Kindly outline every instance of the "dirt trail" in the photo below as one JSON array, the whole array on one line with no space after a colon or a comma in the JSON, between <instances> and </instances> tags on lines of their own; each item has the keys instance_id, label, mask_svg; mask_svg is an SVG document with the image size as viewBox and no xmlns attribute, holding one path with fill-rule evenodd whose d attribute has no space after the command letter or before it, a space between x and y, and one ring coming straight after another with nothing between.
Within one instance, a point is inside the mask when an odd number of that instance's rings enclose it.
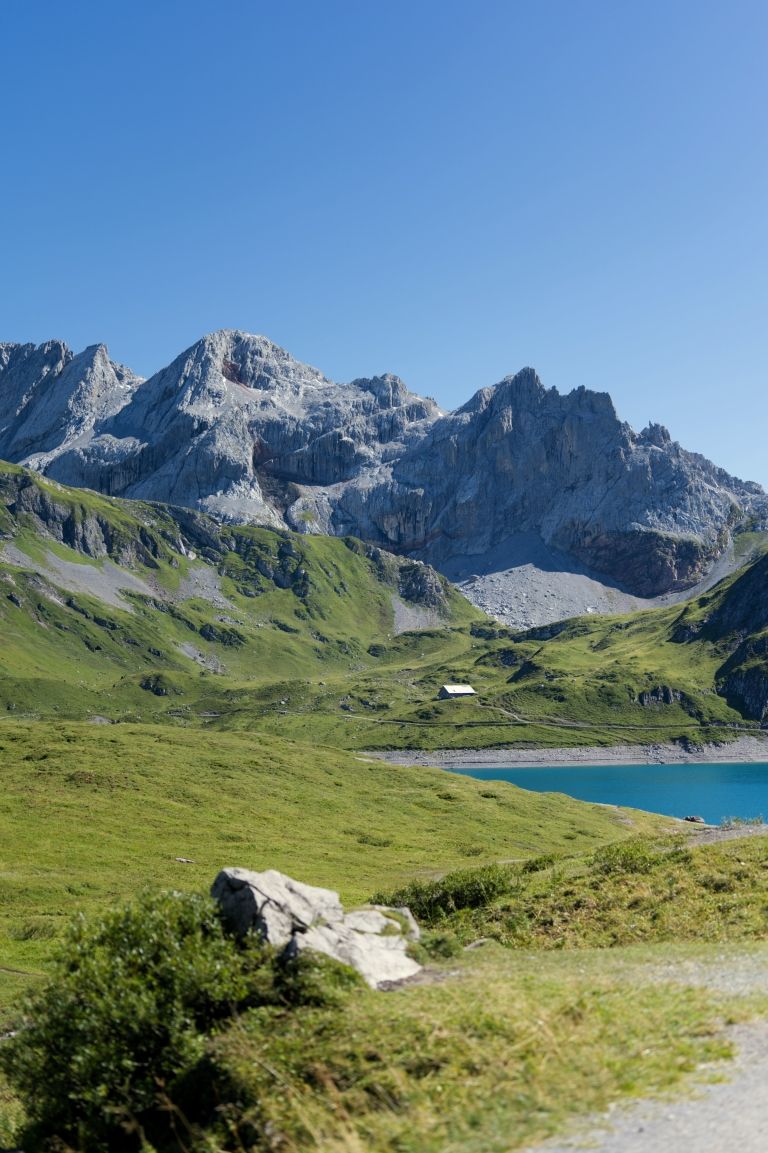
<instances>
[{"instance_id":1,"label":"dirt trail","mask_svg":"<svg viewBox=\"0 0 768 1153\"><path fill-rule=\"evenodd\" d=\"M727 1031L737 1049L735 1061L718 1066L718 1073L729 1079L716 1083L696 1086L692 1095L681 1099L644 1100L628 1106L620 1106L607 1115L581 1127L568 1138L553 1140L529 1149L525 1153L628 1153L682 1153L685 1149L699 1153L766 1153L768 1138L766 1130L766 1108L768 1104L768 1022L736 1026Z\"/></svg>"},{"instance_id":2,"label":"dirt trail","mask_svg":"<svg viewBox=\"0 0 768 1153\"><path fill-rule=\"evenodd\" d=\"M698 1153L767 1153L766 1114L768 1110L768 1020L763 1019L727 1028L723 1034L734 1043L735 1059L702 1068L685 1080L675 1092L665 1097L617 1104L605 1114L574 1122L568 1133L521 1152L530 1153L670 1153L691 1149ZM763 943L736 951L733 946L724 946L721 954L705 959L684 959L649 964L643 974L645 980L704 988L732 997L768 994L768 947Z\"/></svg>"},{"instance_id":3,"label":"dirt trail","mask_svg":"<svg viewBox=\"0 0 768 1153\"><path fill-rule=\"evenodd\" d=\"M759 824L724 826L697 825L692 823L689 827L691 834L691 845L711 844L718 842L756 836L763 836L768 834L768 824Z\"/></svg>"}]
</instances>

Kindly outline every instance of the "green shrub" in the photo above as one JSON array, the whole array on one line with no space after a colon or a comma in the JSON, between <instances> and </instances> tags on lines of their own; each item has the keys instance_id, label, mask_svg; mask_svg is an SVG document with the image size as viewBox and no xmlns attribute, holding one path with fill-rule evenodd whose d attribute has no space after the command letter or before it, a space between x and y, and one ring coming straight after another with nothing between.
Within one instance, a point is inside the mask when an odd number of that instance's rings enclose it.
<instances>
[{"instance_id":1,"label":"green shrub","mask_svg":"<svg viewBox=\"0 0 768 1153\"><path fill-rule=\"evenodd\" d=\"M32 1126L25 1147L33 1149L65 1144L84 1151L137 1148L144 1120L177 1078L189 1071L202 1056L206 1033L258 984L254 975L268 960L265 949L240 951L234 941L225 936L212 901L199 896L172 893L146 896L89 926L81 918L71 927L49 983L27 1003L25 1019L16 1037L1 1050L0 1062L11 1084L24 1101Z\"/></svg>"},{"instance_id":2,"label":"green shrub","mask_svg":"<svg viewBox=\"0 0 768 1153\"><path fill-rule=\"evenodd\" d=\"M524 874L532 874L546 869L556 864L558 859L555 854L549 853L530 858L523 863L520 870Z\"/></svg>"},{"instance_id":3,"label":"green shrub","mask_svg":"<svg viewBox=\"0 0 768 1153\"><path fill-rule=\"evenodd\" d=\"M513 870L494 864L475 869L463 870L451 873L438 880L426 882L413 882L391 894L377 894L372 899L372 903L409 907L418 920L433 923L444 917L461 910L479 908L488 904L497 897L516 888L519 882Z\"/></svg>"},{"instance_id":4,"label":"green shrub","mask_svg":"<svg viewBox=\"0 0 768 1153\"><path fill-rule=\"evenodd\" d=\"M661 860L659 852L644 840L637 839L610 844L595 852L593 856L594 871L605 874L624 873L642 874L650 872Z\"/></svg>"},{"instance_id":5,"label":"green shrub","mask_svg":"<svg viewBox=\"0 0 768 1153\"><path fill-rule=\"evenodd\" d=\"M454 933L444 930L425 931L418 942L411 943L408 948L409 955L422 964L426 964L432 960L440 960L449 959L457 956L462 952L464 947L459 939Z\"/></svg>"},{"instance_id":6,"label":"green shrub","mask_svg":"<svg viewBox=\"0 0 768 1153\"><path fill-rule=\"evenodd\" d=\"M80 1153L151 1150L156 1142L161 1148L196 1148L203 1127L216 1114L221 1094L227 1094L209 1054L209 1038L237 1012L251 1007L287 1020L296 1011L333 1011L343 1005L348 994L366 987L362 977L352 969L317 953L302 953L286 963L253 936L240 943L225 932L213 901L198 895L148 894L90 925L81 917L68 930L48 984L28 1001L17 1035L0 1049L0 1069L23 1102L29 1122L22 1139L26 1151L76 1149ZM173 1134L180 1123L186 1135L180 1144Z\"/></svg>"},{"instance_id":7,"label":"green shrub","mask_svg":"<svg viewBox=\"0 0 768 1153\"><path fill-rule=\"evenodd\" d=\"M302 952L286 963L276 965L274 970L273 999L289 1008L311 1007L332 1008L342 1003L345 996L351 991L366 987L361 975L354 969L322 954L307 951Z\"/></svg>"}]
</instances>

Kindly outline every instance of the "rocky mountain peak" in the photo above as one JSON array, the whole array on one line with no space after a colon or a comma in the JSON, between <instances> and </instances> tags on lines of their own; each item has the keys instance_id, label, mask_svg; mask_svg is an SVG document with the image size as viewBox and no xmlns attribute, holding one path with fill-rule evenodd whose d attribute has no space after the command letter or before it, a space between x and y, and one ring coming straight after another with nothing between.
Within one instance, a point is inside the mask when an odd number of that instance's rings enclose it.
<instances>
[{"instance_id":1,"label":"rocky mountain peak","mask_svg":"<svg viewBox=\"0 0 768 1153\"><path fill-rule=\"evenodd\" d=\"M217 369L228 382L256 390L292 387L295 392L300 392L302 385L331 384L319 371L296 360L285 350L264 336L254 335L237 330L219 330L204 337L189 350L195 360Z\"/></svg>"},{"instance_id":2,"label":"rocky mountain peak","mask_svg":"<svg viewBox=\"0 0 768 1153\"><path fill-rule=\"evenodd\" d=\"M389 373L337 384L263 336L223 329L207 335L146 381L111 361L106 347L95 344L76 356L60 341L39 345L0 345L0 456L35 467L61 481L115 494L203 509L221 518L361 537L374 544L438 564L489 553L514 536L527 535L643 596L691 585L711 565L740 521L768 522L768 498L759 486L742 482L672 441L663 426L651 424L638 435L618 418L609 395L580 387L567 394L545 387L530 366L475 394L460 410L445 414Z\"/></svg>"},{"instance_id":3,"label":"rocky mountain peak","mask_svg":"<svg viewBox=\"0 0 768 1153\"><path fill-rule=\"evenodd\" d=\"M564 419L569 416L583 415L594 415L620 423L611 398L609 394L596 392L580 386L566 394L562 394L554 387L547 389L533 368L527 367L514 374L505 377L495 385L478 390L469 401L452 415L458 417L467 414L473 415L485 412L496 415L508 409L519 417L522 413L533 414L557 413Z\"/></svg>"},{"instance_id":4,"label":"rocky mountain peak","mask_svg":"<svg viewBox=\"0 0 768 1153\"><path fill-rule=\"evenodd\" d=\"M524 367L516 373L505 376L502 380L491 389L492 397L499 403L507 403L519 405L535 406L541 404L547 395L547 391L533 367Z\"/></svg>"},{"instance_id":5,"label":"rocky mountain peak","mask_svg":"<svg viewBox=\"0 0 768 1153\"><path fill-rule=\"evenodd\" d=\"M24 362L31 363L47 363L50 368L71 358L73 354L64 341L54 340L47 341L40 345L30 343L0 342L0 370L7 370L13 361L18 365Z\"/></svg>"},{"instance_id":6,"label":"rocky mountain peak","mask_svg":"<svg viewBox=\"0 0 768 1153\"><path fill-rule=\"evenodd\" d=\"M422 406L425 412L437 416L442 414L434 402L417 396L411 392L400 378L392 374L386 374L369 378L358 378L352 381L349 387L368 393L375 397L380 407L387 409L399 407L411 403L417 403Z\"/></svg>"},{"instance_id":7,"label":"rocky mountain peak","mask_svg":"<svg viewBox=\"0 0 768 1153\"><path fill-rule=\"evenodd\" d=\"M539 404L547 392L533 368L526 367L515 374L506 376L497 384L481 388L475 392L471 398L451 415L460 418L465 415L473 416L490 408L497 409L507 406L534 407Z\"/></svg>"},{"instance_id":8,"label":"rocky mountain peak","mask_svg":"<svg viewBox=\"0 0 768 1153\"><path fill-rule=\"evenodd\" d=\"M23 460L32 467L45 468L50 458L94 429L96 425L117 413L129 400L141 380L126 368L111 361L106 346L102 344L92 345L76 356L62 341L50 341L40 345L4 345L0 354L0 456L12 460Z\"/></svg>"},{"instance_id":9,"label":"rocky mountain peak","mask_svg":"<svg viewBox=\"0 0 768 1153\"><path fill-rule=\"evenodd\" d=\"M44 380L50 375L58 375L74 355L63 341L51 340L37 346L33 344L0 343L0 428L10 419L17 415L30 400Z\"/></svg>"},{"instance_id":10,"label":"rocky mountain peak","mask_svg":"<svg viewBox=\"0 0 768 1153\"><path fill-rule=\"evenodd\" d=\"M650 422L647 427L642 430L638 437L638 443L650 445L659 448L664 448L672 443L672 439L670 434L666 427L658 423Z\"/></svg>"}]
</instances>

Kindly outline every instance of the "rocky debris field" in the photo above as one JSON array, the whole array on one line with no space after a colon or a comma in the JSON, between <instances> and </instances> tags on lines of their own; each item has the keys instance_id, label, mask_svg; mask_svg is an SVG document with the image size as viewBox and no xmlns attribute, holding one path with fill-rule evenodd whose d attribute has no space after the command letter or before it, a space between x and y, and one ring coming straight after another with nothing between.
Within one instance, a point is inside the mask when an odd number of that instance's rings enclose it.
<instances>
[{"instance_id":1,"label":"rocky debris field","mask_svg":"<svg viewBox=\"0 0 768 1153\"><path fill-rule=\"evenodd\" d=\"M443 566L443 571L475 607L512 628L526 629L573 617L596 614L623 614L678 603L702 594L745 562L736 557L733 547L729 546L702 580L685 590L652 597L637 597L620 586L601 580L599 575L560 552L547 547L540 538L532 534L515 534L487 554L476 557L456 557Z\"/></svg>"},{"instance_id":2,"label":"rocky debris field","mask_svg":"<svg viewBox=\"0 0 768 1153\"><path fill-rule=\"evenodd\" d=\"M563 765L601 765L724 762L768 762L768 737L741 736L732 741L717 744L689 745L685 747L675 744L595 746L531 749L510 748L414 751L392 753L379 751L368 754L395 764L428 765L451 768L505 766L529 767Z\"/></svg>"}]
</instances>

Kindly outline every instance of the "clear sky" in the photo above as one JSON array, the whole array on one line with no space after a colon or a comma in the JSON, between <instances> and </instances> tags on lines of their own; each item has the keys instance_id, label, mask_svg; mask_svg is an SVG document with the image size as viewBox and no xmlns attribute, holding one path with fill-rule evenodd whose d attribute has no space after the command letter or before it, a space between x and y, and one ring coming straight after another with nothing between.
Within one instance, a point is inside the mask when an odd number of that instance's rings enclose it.
<instances>
[{"instance_id":1,"label":"clear sky","mask_svg":"<svg viewBox=\"0 0 768 1153\"><path fill-rule=\"evenodd\" d=\"M526 0L42 0L0 0L0 339L35 342L57 335L76 348L104 340L114 357L149 375L207 331L228 326L263 333L338 381L391 370L447 408L528 363L561 392L580 385L611 392L620 415L638 428L652 419L667 424L675 438L736 473L768 484L768 147L768 4L763 0Z\"/></svg>"}]
</instances>

